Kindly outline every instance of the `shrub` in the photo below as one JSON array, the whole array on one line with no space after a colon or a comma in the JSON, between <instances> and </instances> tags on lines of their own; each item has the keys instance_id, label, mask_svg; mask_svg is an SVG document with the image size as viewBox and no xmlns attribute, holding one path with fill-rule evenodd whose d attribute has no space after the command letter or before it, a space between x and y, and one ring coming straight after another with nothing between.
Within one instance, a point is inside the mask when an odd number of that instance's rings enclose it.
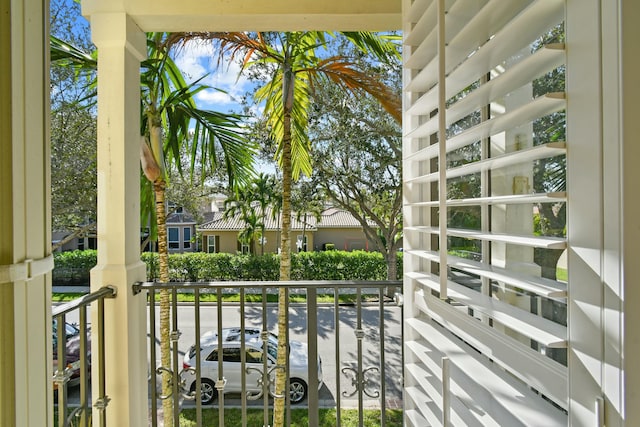
<instances>
[{"instance_id":1,"label":"shrub","mask_svg":"<svg viewBox=\"0 0 640 427\"><path fill-rule=\"evenodd\" d=\"M170 281L200 281L265 280L274 281L279 279L279 255L269 254L255 256L223 253L196 253L169 254ZM350 252L332 250L319 252L303 252L292 254L292 265L291 276L292 280L384 280L386 276L386 266L382 254L375 252L354 251ZM89 280L89 272L97 263L97 254L95 250L62 252L55 254L54 284L87 284ZM159 279L158 257L157 253L142 253L141 260L146 264L147 280L151 281ZM402 274L402 254L398 253L398 273Z\"/></svg>"},{"instance_id":2,"label":"shrub","mask_svg":"<svg viewBox=\"0 0 640 427\"><path fill-rule=\"evenodd\" d=\"M80 284L84 285L89 283L90 270L97 264L97 250L73 250L75 251L58 252L54 253L54 269L52 273L52 279L54 284L61 284L76 285Z\"/></svg>"}]
</instances>

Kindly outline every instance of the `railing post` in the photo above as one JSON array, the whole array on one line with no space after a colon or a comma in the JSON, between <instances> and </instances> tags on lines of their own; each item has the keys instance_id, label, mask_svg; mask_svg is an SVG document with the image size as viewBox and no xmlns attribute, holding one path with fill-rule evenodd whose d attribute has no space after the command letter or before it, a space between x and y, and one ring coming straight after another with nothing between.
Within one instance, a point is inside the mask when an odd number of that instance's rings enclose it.
<instances>
[{"instance_id":1,"label":"railing post","mask_svg":"<svg viewBox=\"0 0 640 427\"><path fill-rule=\"evenodd\" d=\"M308 388L308 419L310 427L317 427L319 422L318 416L319 412L318 391L318 348L317 344L318 332L317 322L318 318L317 305L317 289L314 287L307 287L307 322L308 358L308 377L309 381Z\"/></svg>"}]
</instances>

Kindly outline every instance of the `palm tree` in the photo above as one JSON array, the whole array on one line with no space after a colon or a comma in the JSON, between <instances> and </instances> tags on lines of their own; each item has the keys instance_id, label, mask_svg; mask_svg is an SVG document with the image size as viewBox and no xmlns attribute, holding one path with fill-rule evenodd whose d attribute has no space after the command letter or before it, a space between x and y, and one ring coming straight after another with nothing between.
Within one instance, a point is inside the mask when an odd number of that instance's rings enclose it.
<instances>
[{"instance_id":1,"label":"palm tree","mask_svg":"<svg viewBox=\"0 0 640 427\"><path fill-rule=\"evenodd\" d=\"M313 217L317 223L321 219L324 208L324 204L315 186L313 186L312 182L307 181L305 182L300 182L292 197L292 206L296 214L296 220L303 223L302 238L300 249L306 251L305 245L306 237L305 238L309 216Z\"/></svg>"},{"instance_id":2,"label":"palm tree","mask_svg":"<svg viewBox=\"0 0 640 427\"><path fill-rule=\"evenodd\" d=\"M266 221L269 207L272 207L276 199L276 183L272 176L262 173L260 173L256 179L252 182L250 191L251 195L251 199L259 205L261 214L261 241L260 239L261 247L261 255L264 255L264 249L265 239L264 241Z\"/></svg>"},{"instance_id":3,"label":"palm tree","mask_svg":"<svg viewBox=\"0 0 640 427\"><path fill-rule=\"evenodd\" d=\"M169 281L165 191L167 182L166 167L171 162L182 173L181 150L189 141L191 149L191 172L194 167L197 154L204 165L209 165L213 169L220 160L224 162L232 186L237 182L246 183L252 175L251 165L253 149L246 141L240 131L240 116L198 109L194 99L195 94L207 88L198 82L187 84L181 72L171 58L164 44L167 35L163 33L149 33L147 38L148 58L142 62L141 83L141 163L143 172L150 185L142 188L152 187L153 197L143 193L141 201L155 202L155 216L157 228L160 280L165 283ZM91 71L96 68L95 53L89 55L72 46L52 37L51 47L52 59ZM161 364L165 367L171 366L170 331L169 319L171 302L169 292L163 289L160 296L160 328ZM163 399L164 424L169 426L173 421L173 399ZM171 374L164 369L162 373L162 395L171 396ZM142 218L148 218L148 210L143 209Z\"/></svg>"},{"instance_id":4,"label":"palm tree","mask_svg":"<svg viewBox=\"0 0 640 427\"><path fill-rule=\"evenodd\" d=\"M253 199L253 187L254 181L249 186L237 189L234 195L224 202L225 209L222 217L226 219L231 219L237 216L244 224L244 228L239 232L238 237L239 242L248 246L251 254L255 255L254 244L256 240L261 238L264 234L264 224L256 212L257 203Z\"/></svg>"},{"instance_id":5,"label":"palm tree","mask_svg":"<svg viewBox=\"0 0 640 427\"><path fill-rule=\"evenodd\" d=\"M270 73L268 81L254 93L256 101L264 104L264 113L271 130L271 136L277 143L276 157L282 173L282 204L280 248L280 281L290 281L291 259L290 230L291 224L291 196L292 182L302 174L311 176L310 142L307 135L308 121L308 110L315 83L324 80L330 81L348 93L371 93L399 122L401 118L401 101L382 82L358 70L352 61L339 54L321 58L321 53L326 52L326 38L328 33L313 31L307 32L272 33L192 33L190 37L214 40L220 49L219 60L227 56L232 60L239 58L242 62L242 70L254 67ZM362 50L372 52L382 60L398 55L397 45L388 39L367 32L341 33ZM281 338L278 343L277 366L286 366L287 344L285 340L287 328L287 298L286 287L279 288L278 308L278 333ZM276 375L273 424L281 427L284 423L284 392L286 381L286 371L277 368Z\"/></svg>"},{"instance_id":6,"label":"palm tree","mask_svg":"<svg viewBox=\"0 0 640 427\"><path fill-rule=\"evenodd\" d=\"M238 239L241 243L247 246L251 255L255 255L255 241L262 237L261 229L265 228L264 227L255 211L251 211L244 219L245 227L242 231L239 232Z\"/></svg>"}]
</instances>

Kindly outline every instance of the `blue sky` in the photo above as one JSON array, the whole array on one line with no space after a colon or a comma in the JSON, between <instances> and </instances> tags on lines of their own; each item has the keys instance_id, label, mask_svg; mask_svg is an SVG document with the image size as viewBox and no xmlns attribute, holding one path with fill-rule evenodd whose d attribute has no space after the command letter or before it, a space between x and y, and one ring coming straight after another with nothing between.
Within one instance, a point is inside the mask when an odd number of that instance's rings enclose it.
<instances>
[{"instance_id":1,"label":"blue sky","mask_svg":"<svg viewBox=\"0 0 640 427\"><path fill-rule=\"evenodd\" d=\"M240 112L241 108L239 104L241 97L248 91L252 89L253 84L243 76L238 77L240 68L237 63L225 64L218 68L216 62L213 58L214 54L213 49L209 44L192 42L178 51L175 60L189 82L207 75L201 82L212 88L202 91L196 95L196 100L200 108L225 112L231 111ZM222 90L222 92L213 88Z\"/></svg>"}]
</instances>

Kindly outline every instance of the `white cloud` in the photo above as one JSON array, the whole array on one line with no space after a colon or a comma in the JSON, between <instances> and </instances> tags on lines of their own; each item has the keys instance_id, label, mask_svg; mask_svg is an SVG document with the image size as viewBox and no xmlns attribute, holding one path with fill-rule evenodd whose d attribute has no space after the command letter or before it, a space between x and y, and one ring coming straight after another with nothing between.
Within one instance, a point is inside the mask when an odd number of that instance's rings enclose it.
<instances>
[{"instance_id":1,"label":"white cloud","mask_svg":"<svg viewBox=\"0 0 640 427\"><path fill-rule=\"evenodd\" d=\"M201 83L211 87L219 89L227 93L212 89L204 90L197 94L196 98L200 107L205 109L220 110L223 105L227 111L229 109L240 110L239 99L251 88L252 83L243 76L238 77L241 67L236 63L226 63L217 68L217 61L213 47L209 43L197 42L190 42L181 48L176 57L175 62L184 74L189 83L205 76Z\"/></svg>"},{"instance_id":2,"label":"white cloud","mask_svg":"<svg viewBox=\"0 0 640 427\"><path fill-rule=\"evenodd\" d=\"M237 100L232 97L229 93L225 93L214 89L208 89L200 92L196 95L196 99L197 99L199 103L221 105L233 104L237 104Z\"/></svg>"}]
</instances>

